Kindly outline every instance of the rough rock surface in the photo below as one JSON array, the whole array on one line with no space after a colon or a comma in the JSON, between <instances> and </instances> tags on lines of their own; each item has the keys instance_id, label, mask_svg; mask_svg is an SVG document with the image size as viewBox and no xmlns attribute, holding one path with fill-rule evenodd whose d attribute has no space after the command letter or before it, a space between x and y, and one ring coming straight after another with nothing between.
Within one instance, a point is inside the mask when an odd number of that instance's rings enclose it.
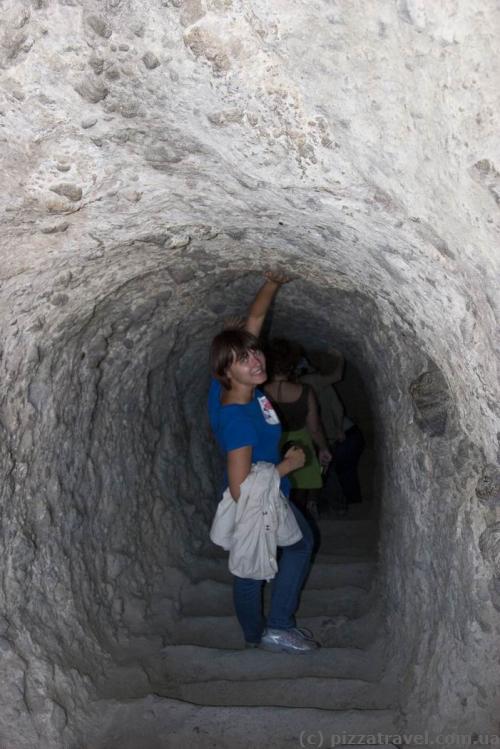
<instances>
[{"instance_id":1,"label":"rough rock surface","mask_svg":"<svg viewBox=\"0 0 500 749\"><path fill-rule=\"evenodd\" d=\"M2 180L0 254L1 371L0 412L1 537L0 632L1 651L0 740L9 749L84 747L90 703L100 697L133 637L146 636L151 599L168 579L174 616L177 575L205 545L220 465L206 429L207 345L225 316L241 314L257 286L262 269L280 263L300 278L279 294L273 328L319 348L334 341L364 374L377 422L381 516L380 572L392 649L389 666L400 681L404 723L415 730L494 732L499 718L498 655L500 581L499 498L485 490L499 456L496 347L500 152L498 138L498 12L494 0L377 0L373 3L290 0L0 0L0 150Z\"/></svg>"}]
</instances>

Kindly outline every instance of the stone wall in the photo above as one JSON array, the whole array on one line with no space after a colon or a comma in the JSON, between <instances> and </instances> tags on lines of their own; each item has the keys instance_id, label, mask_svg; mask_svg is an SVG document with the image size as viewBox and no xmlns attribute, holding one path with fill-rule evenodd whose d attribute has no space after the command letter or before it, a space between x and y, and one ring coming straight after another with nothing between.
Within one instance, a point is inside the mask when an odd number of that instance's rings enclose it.
<instances>
[{"instance_id":1,"label":"stone wall","mask_svg":"<svg viewBox=\"0 0 500 749\"><path fill-rule=\"evenodd\" d=\"M279 264L298 277L277 299L272 329L318 347L335 342L363 374L377 425L382 512L381 567L391 641L390 666L400 678L406 724L419 729L493 732L498 727L499 531L497 382L494 339L497 320L499 153L496 132L499 87L496 3L449 0L436 4L407 0L345 3L218 0L3 0L0 4L0 132L3 185L0 245L1 378L0 407L2 679L0 735L7 749L73 747L84 733L89 701L103 694L122 651L134 636L146 636L151 601L174 560L178 566L205 547L220 465L206 423L207 348L223 317L244 312L265 268Z\"/></svg>"}]
</instances>

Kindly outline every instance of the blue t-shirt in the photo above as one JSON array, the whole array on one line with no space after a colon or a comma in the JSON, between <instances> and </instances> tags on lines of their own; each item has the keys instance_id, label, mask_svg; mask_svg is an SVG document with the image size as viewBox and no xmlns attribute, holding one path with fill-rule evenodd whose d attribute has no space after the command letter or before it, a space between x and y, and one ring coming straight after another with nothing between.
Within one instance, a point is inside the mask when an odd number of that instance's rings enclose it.
<instances>
[{"instance_id":1,"label":"blue t-shirt","mask_svg":"<svg viewBox=\"0 0 500 749\"><path fill-rule=\"evenodd\" d=\"M266 395L256 388L252 400L246 404L221 404L221 397L222 386L216 379L212 379L209 393L208 404L210 424L219 445L225 456L231 450L247 446L252 446L252 464L262 460L276 465L282 461L279 446L282 430L278 417ZM282 477L280 486L283 493L288 497L290 490L290 484L287 477ZM225 473L225 485L227 488L227 477Z\"/></svg>"}]
</instances>

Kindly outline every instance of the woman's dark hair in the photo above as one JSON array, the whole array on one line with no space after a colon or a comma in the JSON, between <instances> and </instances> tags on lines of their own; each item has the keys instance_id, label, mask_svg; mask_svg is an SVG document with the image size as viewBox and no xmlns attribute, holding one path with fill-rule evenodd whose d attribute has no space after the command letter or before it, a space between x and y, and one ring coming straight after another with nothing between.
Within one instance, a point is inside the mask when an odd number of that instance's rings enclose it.
<instances>
[{"instance_id":1,"label":"woman's dark hair","mask_svg":"<svg viewBox=\"0 0 500 749\"><path fill-rule=\"evenodd\" d=\"M298 344L294 344L286 339L276 338L271 340L266 348L266 361L268 362L269 372L271 379L276 375L282 375L291 376L301 356L301 348Z\"/></svg>"},{"instance_id":2,"label":"woman's dark hair","mask_svg":"<svg viewBox=\"0 0 500 749\"><path fill-rule=\"evenodd\" d=\"M210 356L211 369L214 376L227 389L231 389L230 381L227 376L227 370L234 361L242 360L246 354L250 351L262 350L259 340L256 336L243 329L227 329L218 334L213 340L211 347Z\"/></svg>"}]
</instances>

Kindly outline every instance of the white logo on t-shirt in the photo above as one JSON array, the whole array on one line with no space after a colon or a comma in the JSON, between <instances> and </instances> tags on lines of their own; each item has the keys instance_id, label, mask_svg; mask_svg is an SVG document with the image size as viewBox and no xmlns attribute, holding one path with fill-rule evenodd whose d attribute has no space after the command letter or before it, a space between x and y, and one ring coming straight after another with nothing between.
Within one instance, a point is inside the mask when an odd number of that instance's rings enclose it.
<instances>
[{"instance_id":1,"label":"white logo on t-shirt","mask_svg":"<svg viewBox=\"0 0 500 749\"><path fill-rule=\"evenodd\" d=\"M279 418L267 396L263 395L257 397L259 404L265 420L267 424L274 425L280 424Z\"/></svg>"}]
</instances>

